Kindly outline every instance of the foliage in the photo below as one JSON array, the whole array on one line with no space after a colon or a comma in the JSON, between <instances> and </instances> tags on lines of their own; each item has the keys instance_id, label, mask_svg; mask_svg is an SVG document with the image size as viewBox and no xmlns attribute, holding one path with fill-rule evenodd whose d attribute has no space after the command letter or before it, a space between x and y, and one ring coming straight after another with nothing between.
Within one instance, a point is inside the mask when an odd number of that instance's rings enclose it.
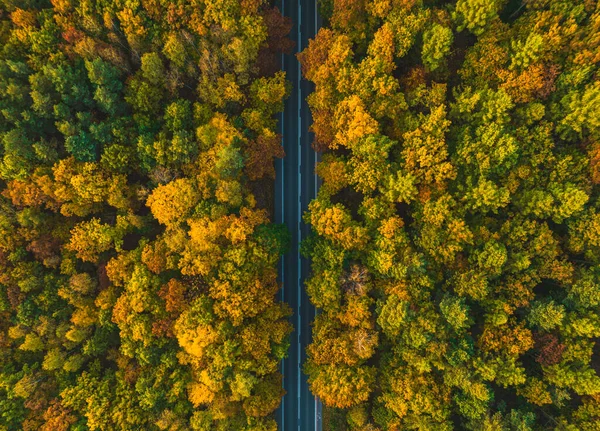
<instances>
[{"instance_id":1,"label":"foliage","mask_svg":"<svg viewBox=\"0 0 600 431\"><path fill-rule=\"evenodd\" d=\"M117 430L274 430L274 414L283 394L278 364L288 348L289 308L276 300L276 267L288 241L285 227L274 224L252 193L256 182L274 177L273 158L284 156L276 130L276 117L289 90L284 73L272 68L291 43L286 37L292 24L265 1L46 1L2 1L0 16L0 430L50 431Z\"/></svg>"},{"instance_id":2,"label":"foliage","mask_svg":"<svg viewBox=\"0 0 600 431\"><path fill-rule=\"evenodd\" d=\"M304 76L316 85L308 100L312 111L315 148L324 153L316 170L324 183L304 218L314 232L302 247L312 262L312 274L305 285L311 300L320 310L313 324L313 338L305 368L312 391L336 414L338 429L367 430L594 430L600 422L600 300L598 106L599 14L597 1L530 1L476 0L436 1L329 0L320 2L327 23L299 56ZM340 412L345 412L345 424L339 424Z\"/></svg>"}]
</instances>

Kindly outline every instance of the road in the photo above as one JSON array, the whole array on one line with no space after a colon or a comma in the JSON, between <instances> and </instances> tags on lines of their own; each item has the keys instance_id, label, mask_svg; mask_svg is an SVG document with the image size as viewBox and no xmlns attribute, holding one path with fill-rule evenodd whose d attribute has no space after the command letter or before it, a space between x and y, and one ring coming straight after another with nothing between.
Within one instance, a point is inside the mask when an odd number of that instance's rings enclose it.
<instances>
[{"instance_id":1,"label":"road","mask_svg":"<svg viewBox=\"0 0 600 431\"><path fill-rule=\"evenodd\" d=\"M312 90L312 84L301 78L300 66L294 54L282 56L282 67L293 86L292 92L285 104L285 109L280 119L280 125L286 157L276 163L277 174L275 200L276 222L286 224L292 235L291 249L282 259L280 269L280 279L283 285L280 298L290 306L294 312L291 321L294 326L288 357L282 362L283 386L287 392L277 413L277 419L280 431L321 431L321 404L310 392L306 377L302 371L306 356L306 348L311 340L311 323L315 316L315 309L310 302L304 288L304 281L309 274L309 262L300 256L299 247L301 240L310 233L310 227L302 223L302 214L308 209L308 204L316 195L319 183L314 169L317 155L312 149L312 135L308 130L312 120L305 98ZM316 0L279 0L278 6L284 15L291 18L294 24L290 36L296 43L295 51L300 52L307 46L309 38L313 38L318 28L318 21Z\"/></svg>"}]
</instances>

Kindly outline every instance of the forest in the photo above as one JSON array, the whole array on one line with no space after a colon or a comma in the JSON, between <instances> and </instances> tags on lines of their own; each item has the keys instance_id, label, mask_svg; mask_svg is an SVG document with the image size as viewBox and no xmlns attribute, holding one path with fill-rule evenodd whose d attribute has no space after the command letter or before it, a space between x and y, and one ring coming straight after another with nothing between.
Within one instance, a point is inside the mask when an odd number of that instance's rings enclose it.
<instances>
[{"instance_id":1,"label":"forest","mask_svg":"<svg viewBox=\"0 0 600 431\"><path fill-rule=\"evenodd\" d=\"M313 324L313 337L305 367L312 390L326 404L330 430L356 430L591 431L600 429L600 214L600 5L594 0L323 0L320 5L325 24L299 57L305 77L316 85L308 100L312 111L316 150L323 153L317 170L324 183L305 218L315 233L303 246L305 254L312 259L312 275L305 286L319 313Z\"/></svg>"},{"instance_id":2,"label":"forest","mask_svg":"<svg viewBox=\"0 0 600 431\"><path fill-rule=\"evenodd\" d=\"M304 287L317 310L304 368L312 392L324 403L324 431L600 431L600 3L596 0L318 0L323 27L298 56L304 78L315 86L308 100L322 186L303 218L313 231L300 247L312 266ZM280 365L290 346L292 308L279 300L278 262L290 245L290 227L274 223L274 160L285 156L277 120L293 87L280 65L281 54L293 55L294 44L288 36L294 24L267 0L1 0L0 5L0 431L277 431L276 412L284 395Z\"/></svg>"},{"instance_id":3,"label":"forest","mask_svg":"<svg viewBox=\"0 0 600 431\"><path fill-rule=\"evenodd\" d=\"M292 23L264 0L3 0L0 11L0 430L38 431L132 430L276 431L274 415L283 394L279 364L289 346L289 307L277 300L277 262L289 243L286 227L272 223L274 159L284 157L274 118L290 89L277 60L294 45L287 37Z\"/></svg>"}]
</instances>

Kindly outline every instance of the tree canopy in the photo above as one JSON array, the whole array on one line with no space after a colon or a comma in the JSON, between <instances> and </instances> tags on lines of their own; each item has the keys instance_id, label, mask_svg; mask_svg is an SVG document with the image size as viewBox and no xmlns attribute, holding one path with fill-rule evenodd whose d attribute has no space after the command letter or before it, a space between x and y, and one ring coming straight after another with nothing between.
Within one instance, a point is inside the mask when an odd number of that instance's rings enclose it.
<instances>
[{"instance_id":1,"label":"tree canopy","mask_svg":"<svg viewBox=\"0 0 600 431\"><path fill-rule=\"evenodd\" d=\"M314 231L302 248L312 260L312 275L305 285L313 303L321 310L315 320L306 369L312 391L322 399L333 430L596 430L600 421L600 258L598 252L599 202L598 149L600 105L598 78L600 8L596 1L537 0L533 1L483 0L432 1L420 0L323 0L320 7L326 23L299 57L305 77L316 85L308 99L313 117L314 147L324 154L316 169L324 183L304 218Z\"/></svg>"},{"instance_id":2,"label":"tree canopy","mask_svg":"<svg viewBox=\"0 0 600 431\"><path fill-rule=\"evenodd\" d=\"M0 11L0 430L61 431L106 430L276 430L274 414L283 394L278 363L287 354L290 308L276 300L278 259L288 244L286 229L271 222L272 201L254 191L267 188L274 176L273 159L283 155L274 115L281 111L290 86L278 68L279 55L292 47L286 36L292 24L265 1L140 1L19 0L2 2Z\"/></svg>"}]
</instances>

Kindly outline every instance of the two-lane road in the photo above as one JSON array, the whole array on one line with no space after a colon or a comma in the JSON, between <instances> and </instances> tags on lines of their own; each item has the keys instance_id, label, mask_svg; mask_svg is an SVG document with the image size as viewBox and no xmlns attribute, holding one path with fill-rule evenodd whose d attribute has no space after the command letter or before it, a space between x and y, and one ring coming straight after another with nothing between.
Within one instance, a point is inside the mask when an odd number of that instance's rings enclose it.
<instances>
[{"instance_id":1,"label":"two-lane road","mask_svg":"<svg viewBox=\"0 0 600 431\"><path fill-rule=\"evenodd\" d=\"M315 310L310 302L303 285L310 269L310 262L300 256L299 248L300 242L310 234L310 227L302 223L302 214L308 209L308 204L316 195L319 183L314 170L317 155L311 148L312 135L308 130L312 120L305 97L313 90L311 84L302 79L299 63L294 55L307 47L309 38L314 38L319 25L318 21L316 0L279 0L278 5L284 15L291 18L294 24L290 36L296 42L295 53L282 56L282 67L293 86L292 92L285 104L285 110L280 119L280 125L286 157L276 164L277 173L276 190L276 222L286 224L292 235L292 243L290 251L283 257L280 268L280 276L283 286L281 293L281 299L290 305L294 313L291 319L294 326L288 357L282 362L282 372L284 376L284 387L287 392L277 413L277 419L280 431L321 431L321 406L319 401L310 393L306 377L302 371L306 356L306 348L311 340L311 323L315 316Z\"/></svg>"}]
</instances>

